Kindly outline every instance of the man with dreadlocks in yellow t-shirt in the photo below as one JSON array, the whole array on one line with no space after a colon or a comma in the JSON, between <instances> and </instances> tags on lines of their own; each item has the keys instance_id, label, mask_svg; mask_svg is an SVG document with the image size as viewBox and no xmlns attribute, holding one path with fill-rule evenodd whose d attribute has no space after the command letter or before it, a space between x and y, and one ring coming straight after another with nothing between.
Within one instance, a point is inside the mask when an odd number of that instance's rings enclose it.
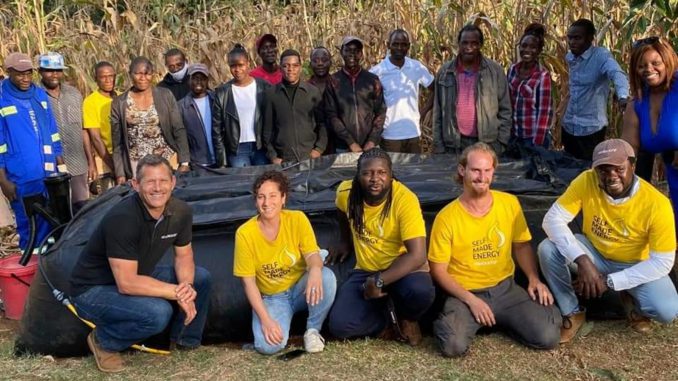
<instances>
[{"instance_id":1,"label":"man with dreadlocks in yellow t-shirt","mask_svg":"<svg viewBox=\"0 0 678 381\"><path fill-rule=\"evenodd\" d=\"M463 193L439 212L433 224L428 255L433 279L449 295L441 312L433 327L442 354L449 357L461 356L466 353L476 332L482 327L498 326L527 346L538 349L551 349L558 345L561 321L559 312L553 304L553 298L547 287L539 279L536 262L530 243L531 237L520 205L516 196L490 189L497 163L497 155L487 143L478 142L468 147L462 152L457 169L457 181L463 185ZM514 282L515 260L528 279L527 291Z\"/></svg>"},{"instance_id":2,"label":"man with dreadlocks in yellow t-shirt","mask_svg":"<svg viewBox=\"0 0 678 381\"><path fill-rule=\"evenodd\" d=\"M339 290L329 318L329 330L335 336L341 338L376 336L389 331L388 312L394 312L400 320L396 326L400 328L399 334L413 346L421 342L421 335L417 321L432 304L435 291L426 263L426 231L422 213L417 196L403 184L393 178L391 158L381 148L373 148L364 152L358 161L357 172L353 180L342 181L337 190L336 205L339 211L340 228L343 247L332 253L329 262L345 260L352 241L356 258L356 266Z\"/></svg>"}]
</instances>

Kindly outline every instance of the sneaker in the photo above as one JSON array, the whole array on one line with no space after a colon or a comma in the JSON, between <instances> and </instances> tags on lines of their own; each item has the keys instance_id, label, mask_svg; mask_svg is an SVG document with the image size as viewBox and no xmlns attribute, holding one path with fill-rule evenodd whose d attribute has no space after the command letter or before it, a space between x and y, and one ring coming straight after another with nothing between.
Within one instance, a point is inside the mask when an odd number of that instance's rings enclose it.
<instances>
[{"instance_id":1,"label":"sneaker","mask_svg":"<svg viewBox=\"0 0 678 381\"><path fill-rule=\"evenodd\" d=\"M561 344L570 342L577 334L586 321L585 315L585 311L580 311L567 316L563 316L560 337L560 342Z\"/></svg>"},{"instance_id":2,"label":"sneaker","mask_svg":"<svg viewBox=\"0 0 678 381\"><path fill-rule=\"evenodd\" d=\"M420 327L417 321L403 319L399 321L400 330L403 336L406 341L410 345L414 347L419 345L422 340L422 336L421 332Z\"/></svg>"},{"instance_id":3,"label":"sneaker","mask_svg":"<svg viewBox=\"0 0 678 381\"><path fill-rule=\"evenodd\" d=\"M110 373L114 373L119 372L125 369L124 365L124 361L119 353L115 352L109 352L101 348L96 338L94 329L87 337L87 344L94 356L98 369L103 372Z\"/></svg>"},{"instance_id":4,"label":"sneaker","mask_svg":"<svg viewBox=\"0 0 678 381\"><path fill-rule=\"evenodd\" d=\"M651 319L640 314L637 310L636 306L635 301L629 293L625 291L621 291L620 296L626 315L629 326L635 331L641 333L649 333L652 329L652 324Z\"/></svg>"},{"instance_id":5,"label":"sneaker","mask_svg":"<svg viewBox=\"0 0 678 381\"><path fill-rule=\"evenodd\" d=\"M315 353L322 352L324 348L325 344L325 340L320 334L317 329L308 329L304 335L304 348L306 352L311 353Z\"/></svg>"}]
</instances>

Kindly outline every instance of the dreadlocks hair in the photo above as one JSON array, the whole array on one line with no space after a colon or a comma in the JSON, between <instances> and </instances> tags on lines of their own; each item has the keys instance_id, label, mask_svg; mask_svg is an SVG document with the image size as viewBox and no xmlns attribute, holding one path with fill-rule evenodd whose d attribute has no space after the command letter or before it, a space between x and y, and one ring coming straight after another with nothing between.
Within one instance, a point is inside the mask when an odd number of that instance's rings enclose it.
<instances>
[{"instance_id":1,"label":"dreadlocks hair","mask_svg":"<svg viewBox=\"0 0 678 381\"><path fill-rule=\"evenodd\" d=\"M392 175L392 162L390 157L387 152L380 148L376 147L362 153L357 162L357 170L352 182L352 186L348 198L348 218L354 229L357 234L361 234L364 229L364 201L363 192L360 183L360 174L363 163L372 159L382 159L386 161ZM392 188L390 188L380 218L382 223L390 212L392 201Z\"/></svg>"}]
</instances>

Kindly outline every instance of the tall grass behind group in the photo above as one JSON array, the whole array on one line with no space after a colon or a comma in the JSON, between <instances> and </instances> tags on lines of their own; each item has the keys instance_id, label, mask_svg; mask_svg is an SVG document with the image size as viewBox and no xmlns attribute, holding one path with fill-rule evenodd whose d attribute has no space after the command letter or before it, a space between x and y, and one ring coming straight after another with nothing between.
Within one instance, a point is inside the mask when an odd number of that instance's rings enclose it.
<instances>
[{"instance_id":1,"label":"tall grass behind group","mask_svg":"<svg viewBox=\"0 0 678 381\"><path fill-rule=\"evenodd\" d=\"M559 143L559 122L567 100L566 31L571 21L583 17L592 19L599 31L596 37L598 44L609 48L625 68L633 39L649 35L661 35L678 44L678 4L672 0L461 0L452 1L432 0L277 0L180 0L169 2L158 0L12 0L0 4L0 59L16 50L34 55L51 50L64 54L69 68L66 78L86 94L95 89L91 68L97 61L107 60L113 63L120 73L125 73L131 58L138 55L148 56L158 68L158 78L164 73L163 52L172 46L187 51L190 61L205 63L209 66L212 88L230 78L225 55L237 41L245 44L253 61L257 59L253 41L263 32L276 34L280 48L296 48L307 58L313 46L327 46L332 53L335 68L340 65L339 45L343 35L356 35L365 40L365 67L373 65L386 56L386 37L392 28L401 27L410 32L412 41L411 56L421 60L433 73L457 52L457 31L467 22L479 24L487 36L482 53L507 67L517 60L516 46L525 26L535 21L547 26L548 36L542 59L554 78L556 121L554 136ZM611 106L612 136L618 132L621 114ZM130 84L125 74L118 77L118 89L124 89ZM424 138L431 140L430 119L424 126Z\"/></svg>"}]
</instances>

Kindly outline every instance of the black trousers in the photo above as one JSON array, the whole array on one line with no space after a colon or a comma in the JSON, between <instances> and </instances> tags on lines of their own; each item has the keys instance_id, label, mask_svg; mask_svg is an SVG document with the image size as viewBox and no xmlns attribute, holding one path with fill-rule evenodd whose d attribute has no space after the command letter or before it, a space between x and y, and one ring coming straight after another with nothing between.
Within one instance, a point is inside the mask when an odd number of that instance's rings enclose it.
<instances>
[{"instance_id":1,"label":"black trousers","mask_svg":"<svg viewBox=\"0 0 678 381\"><path fill-rule=\"evenodd\" d=\"M594 148L597 145L605 139L607 127L607 125L600 130L592 134L583 136L578 136L572 135L563 129L561 131L562 143L566 152L579 159L584 160L591 161Z\"/></svg>"}]
</instances>

